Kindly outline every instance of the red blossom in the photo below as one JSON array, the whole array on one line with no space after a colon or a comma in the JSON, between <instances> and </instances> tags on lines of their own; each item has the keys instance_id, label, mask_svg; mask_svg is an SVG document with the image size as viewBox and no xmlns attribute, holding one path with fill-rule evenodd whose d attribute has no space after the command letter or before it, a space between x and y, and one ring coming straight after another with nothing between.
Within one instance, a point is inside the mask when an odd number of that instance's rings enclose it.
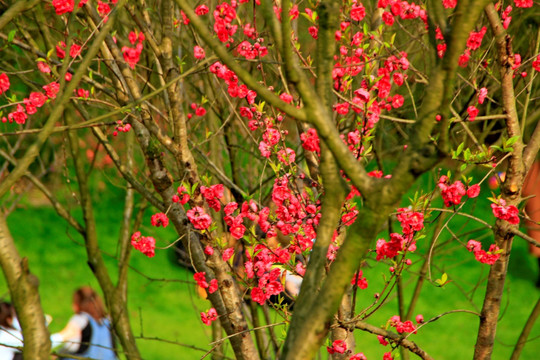
<instances>
[{"instance_id":1,"label":"red blossom","mask_svg":"<svg viewBox=\"0 0 540 360\"><path fill-rule=\"evenodd\" d=\"M480 89L478 93L478 102L479 104L483 104L487 96L488 92L487 88L484 87Z\"/></svg>"},{"instance_id":2,"label":"red blossom","mask_svg":"<svg viewBox=\"0 0 540 360\"><path fill-rule=\"evenodd\" d=\"M47 95L49 99L55 99L57 94L58 94L60 86L59 83L55 82L53 82L49 84L43 86L43 88L46 92L46 96Z\"/></svg>"},{"instance_id":3,"label":"red blossom","mask_svg":"<svg viewBox=\"0 0 540 360\"><path fill-rule=\"evenodd\" d=\"M448 185L448 178L445 176L441 176L438 183L438 187L440 188L443 199L446 207L450 207L451 206L460 204L463 196L467 194L465 187L462 182L458 180L454 184Z\"/></svg>"},{"instance_id":4,"label":"red blossom","mask_svg":"<svg viewBox=\"0 0 540 360\"><path fill-rule=\"evenodd\" d=\"M528 8L533 6L533 0L514 0L516 7L524 8Z\"/></svg>"},{"instance_id":5,"label":"red blossom","mask_svg":"<svg viewBox=\"0 0 540 360\"><path fill-rule=\"evenodd\" d=\"M52 3L53 6L57 15L63 15L63 14L72 12L74 8L74 0L53 0Z\"/></svg>"},{"instance_id":6,"label":"red blossom","mask_svg":"<svg viewBox=\"0 0 540 360\"><path fill-rule=\"evenodd\" d=\"M492 265L500 258L501 252L498 246L494 244L491 244L488 252L484 251L481 247L481 243L475 240L469 240L467 244L467 248L469 251L474 253L476 260L480 262L485 264Z\"/></svg>"},{"instance_id":7,"label":"red blossom","mask_svg":"<svg viewBox=\"0 0 540 360\"><path fill-rule=\"evenodd\" d=\"M315 39L318 39L318 28L315 26L310 26L308 29L309 34Z\"/></svg>"},{"instance_id":8,"label":"red blossom","mask_svg":"<svg viewBox=\"0 0 540 360\"><path fill-rule=\"evenodd\" d=\"M33 105L38 108L42 107L44 105L48 98L43 93L39 92L32 92L29 97L29 99L32 104Z\"/></svg>"},{"instance_id":9,"label":"red blossom","mask_svg":"<svg viewBox=\"0 0 540 360\"><path fill-rule=\"evenodd\" d=\"M44 73L51 73L51 70L48 64L44 63L46 62L39 61L38 63L37 61L37 66L39 70L40 71Z\"/></svg>"},{"instance_id":10,"label":"red blossom","mask_svg":"<svg viewBox=\"0 0 540 360\"><path fill-rule=\"evenodd\" d=\"M140 58L140 55L142 51L143 47L142 43L138 43L135 48L131 48L126 46L122 47L122 51L124 59L132 69L135 69L135 65L139 62Z\"/></svg>"},{"instance_id":11,"label":"red blossom","mask_svg":"<svg viewBox=\"0 0 540 360\"><path fill-rule=\"evenodd\" d=\"M169 223L169 220L166 214L159 212L161 213L157 213L151 216L151 222L152 226L158 227L160 226L167 227Z\"/></svg>"},{"instance_id":12,"label":"red blossom","mask_svg":"<svg viewBox=\"0 0 540 360\"><path fill-rule=\"evenodd\" d=\"M217 320L218 317L217 312L215 309L216 308L212 308L207 311L209 312L202 312L200 313L201 319L204 324L209 326L212 322Z\"/></svg>"},{"instance_id":13,"label":"red blossom","mask_svg":"<svg viewBox=\"0 0 540 360\"><path fill-rule=\"evenodd\" d=\"M9 78L6 73L2 73L1 75L0 73L0 95L5 92L10 88L10 83Z\"/></svg>"},{"instance_id":14,"label":"red blossom","mask_svg":"<svg viewBox=\"0 0 540 360\"><path fill-rule=\"evenodd\" d=\"M81 46L77 44L72 44L72 46L70 48L70 56L73 58L77 57L81 52L82 46Z\"/></svg>"},{"instance_id":15,"label":"red blossom","mask_svg":"<svg viewBox=\"0 0 540 360\"><path fill-rule=\"evenodd\" d=\"M194 49L194 56L195 58L200 60L205 58L205 50L199 46L195 46Z\"/></svg>"},{"instance_id":16,"label":"red blossom","mask_svg":"<svg viewBox=\"0 0 540 360\"><path fill-rule=\"evenodd\" d=\"M320 153L320 148L318 135L315 129L314 128L310 128L307 132L308 133L301 133L300 137L302 141L302 146L305 150Z\"/></svg>"},{"instance_id":17,"label":"red blossom","mask_svg":"<svg viewBox=\"0 0 540 360\"><path fill-rule=\"evenodd\" d=\"M19 104L18 104L15 111L12 112L8 114L9 123L14 121L18 124L23 124L26 122L27 116L23 107Z\"/></svg>"},{"instance_id":18,"label":"red blossom","mask_svg":"<svg viewBox=\"0 0 540 360\"><path fill-rule=\"evenodd\" d=\"M457 0L442 0L443 6L446 8L455 8L457 4Z\"/></svg>"},{"instance_id":19,"label":"red blossom","mask_svg":"<svg viewBox=\"0 0 540 360\"><path fill-rule=\"evenodd\" d=\"M133 247L137 250L141 252L148 257L152 257L155 256L155 240L153 237L149 237L141 236L141 232L135 232L131 238L131 243Z\"/></svg>"},{"instance_id":20,"label":"red blossom","mask_svg":"<svg viewBox=\"0 0 540 360\"><path fill-rule=\"evenodd\" d=\"M208 6L203 4L204 5L200 5L195 8L195 13L200 16L205 15L209 12L209 10Z\"/></svg>"},{"instance_id":21,"label":"red blossom","mask_svg":"<svg viewBox=\"0 0 540 360\"><path fill-rule=\"evenodd\" d=\"M232 247L224 250L222 256L223 261L228 261L234 254L234 248Z\"/></svg>"},{"instance_id":22,"label":"red blossom","mask_svg":"<svg viewBox=\"0 0 540 360\"><path fill-rule=\"evenodd\" d=\"M358 4L352 6L350 11L350 15L351 19L355 21L359 21L363 20L366 15L365 7L360 3L356 3Z\"/></svg>"},{"instance_id":23,"label":"red blossom","mask_svg":"<svg viewBox=\"0 0 540 360\"><path fill-rule=\"evenodd\" d=\"M518 214L519 216L519 211L516 206L512 205L506 205L505 199L501 199L496 203L492 203L491 206L493 213L496 218L504 220L512 224L519 224L520 220Z\"/></svg>"},{"instance_id":24,"label":"red blossom","mask_svg":"<svg viewBox=\"0 0 540 360\"><path fill-rule=\"evenodd\" d=\"M197 206L187 211L187 216L189 220L193 225L195 229L200 230L208 229L210 226L212 221L209 215L205 213L204 208Z\"/></svg>"},{"instance_id":25,"label":"red blossom","mask_svg":"<svg viewBox=\"0 0 540 360\"><path fill-rule=\"evenodd\" d=\"M328 353L331 354L337 353L342 354L347 350L347 345L345 341L346 340L335 340L332 344L332 346L327 348Z\"/></svg>"}]
</instances>

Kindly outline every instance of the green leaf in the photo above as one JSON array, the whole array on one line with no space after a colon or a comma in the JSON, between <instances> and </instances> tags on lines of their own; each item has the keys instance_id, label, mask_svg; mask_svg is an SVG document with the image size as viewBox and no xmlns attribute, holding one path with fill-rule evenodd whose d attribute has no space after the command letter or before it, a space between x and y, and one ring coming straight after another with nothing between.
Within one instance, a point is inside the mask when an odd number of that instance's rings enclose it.
<instances>
[{"instance_id":1,"label":"green leaf","mask_svg":"<svg viewBox=\"0 0 540 360\"><path fill-rule=\"evenodd\" d=\"M521 136L514 136L510 138L506 141L505 146L506 148L506 146L510 146L514 144L519 138Z\"/></svg>"},{"instance_id":2,"label":"green leaf","mask_svg":"<svg viewBox=\"0 0 540 360\"><path fill-rule=\"evenodd\" d=\"M456 156L459 156L463 150L465 144L463 143L461 143L456 150L455 153Z\"/></svg>"},{"instance_id":3,"label":"green leaf","mask_svg":"<svg viewBox=\"0 0 540 360\"><path fill-rule=\"evenodd\" d=\"M11 30L8 34L7 40L9 43L13 41L16 33L18 31L15 29L13 30Z\"/></svg>"}]
</instances>

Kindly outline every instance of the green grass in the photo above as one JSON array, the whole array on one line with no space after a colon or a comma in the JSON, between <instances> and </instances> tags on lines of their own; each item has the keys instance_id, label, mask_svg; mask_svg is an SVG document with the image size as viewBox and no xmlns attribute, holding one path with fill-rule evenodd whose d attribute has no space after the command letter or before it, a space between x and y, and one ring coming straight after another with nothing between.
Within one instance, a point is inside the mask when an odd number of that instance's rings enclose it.
<instances>
[{"instance_id":1,"label":"green grass","mask_svg":"<svg viewBox=\"0 0 540 360\"><path fill-rule=\"evenodd\" d=\"M194 294L191 273L173 264L171 250L157 250L155 258L150 259L137 252L133 252L131 264L137 271L131 271L129 277L129 310L135 335L147 338L137 340L144 359L200 359L205 353L180 344L210 349L210 329L202 324L198 314L210 307L208 302L202 300ZM28 257L31 269L40 279L40 293L44 310L55 318L49 328L53 332L58 331L65 325L72 313L71 300L73 289L86 284L99 288L86 263L86 255L79 235L58 218L51 207L25 205L12 213L7 220L21 255ZM442 288L426 283L414 314L423 314L426 320L450 310L465 309L479 312L485 288L485 279L490 267L475 262L474 256L454 240L437 250L433 258L432 275L435 280L445 271L452 281ZM503 299L503 311L497 332L497 337L493 359L508 359L523 325L540 293L534 286L538 270L534 259L529 256L525 241L516 238ZM419 334L409 337L436 359L463 359L472 357L478 325L478 318L468 313L452 313L420 329ZM107 265L114 276L116 263L114 257L121 214L122 191L96 192L96 215L100 245L106 256ZM381 291L383 273L388 275L388 264L368 260L364 272L369 282L369 288L358 292L358 310L371 303L374 293ZM457 217L448 225L463 243L472 238L483 239L485 249L492 240L488 231L483 231L465 236L458 235L477 227L474 222L463 217ZM417 254L412 255L413 264L403 278L406 302L410 299L415 283L414 273L419 270L431 233L419 242ZM357 332L357 352L364 352L369 359L379 359L390 348L379 345L375 335ZM389 318L397 313L397 300L394 296L377 312L366 321L377 326L384 325ZM170 229L151 229L144 227L143 232L153 234L158 240L158 246L164 246L176 238ZM473 211L475 215L490 223L494 221L487 200L478 200ZM522 359L536 358L539 343L537 339L526 344ZM530 338L540 337L540 324L536 324ZM7 287L4 281L0 281L0 294L7 294ZM450 236L446 230L437 244L443 244ZM77 216L75 205L71 211ZM282 328L276 328L279 337ZM149 214L144 219L149 223Z\"/></svg>"}]
</instances>

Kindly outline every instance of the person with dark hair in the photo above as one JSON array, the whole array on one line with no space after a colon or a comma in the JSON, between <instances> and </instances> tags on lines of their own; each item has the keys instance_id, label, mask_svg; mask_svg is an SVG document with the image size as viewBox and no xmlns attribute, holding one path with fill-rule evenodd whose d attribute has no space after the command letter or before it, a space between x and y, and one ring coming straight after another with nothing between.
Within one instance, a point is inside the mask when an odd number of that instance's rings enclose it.
<instances>
[{"instance_id":1,"label":"person with dark hair","mask_svg":"<svg viewBox=\"0 0 540 360\"><path fill-rule=\"evenodd\" d=\"M0 302L0 359L5 360L17 360L22 359L22 353L18 348L23 348L23 338L19 328L17 330L18 323L13 305L7 302Z\"/></svg>"},{"instance_id":2,"label":"person with dark hair","mask_svg":"<svg viewBox=\"0 0 540 360\"><path fill-rule=\"evenodd\" d=\"M76 315L73 315L64 329L58 333L51 335L51 341L54 347L64 343L61 353L76 355L78 357L84 357L102 360L116 360L117 358L114 348L114 343L111 325L106 313L105 307L100 297L91 287L85 286L75 291L73 298L73 309Z\"/></svg>"}]
</instances>

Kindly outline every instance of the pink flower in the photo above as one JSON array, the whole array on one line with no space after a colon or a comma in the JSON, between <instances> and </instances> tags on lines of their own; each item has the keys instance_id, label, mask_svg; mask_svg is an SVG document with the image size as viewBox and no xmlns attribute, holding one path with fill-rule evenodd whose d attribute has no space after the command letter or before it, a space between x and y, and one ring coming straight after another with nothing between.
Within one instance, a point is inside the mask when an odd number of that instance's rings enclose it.
<instances>
[{"instance_id":1,"label":"pink flower","mask_svg":"<svg viewBox=\"0 0 540 360\"><path fill-rule=\"evenodd\" d=\"M315 39L318 39L318 28L316 26L312 26L308 28L308 31L311 36Z\"/></svg>"},{"instance_id":2,"label":"pink flower","mask_svg":"<svg viewBox=\"0 0 540 360\"><path fill-rule=\"evenodd\" d=\"M497 245L491 244L488 252L482 250L480 242L473 240L469 240L467 244L467 248L469 252L473 252L477 261L485 264L492 265L500 258L501 252Z\"/></svg>"},{"instance_id":3,"label":"pink flower","mask_svg":"<svg viewBox=\"0 0 540 360\"><path fill-rule=\"evenodd\" d=\"M70 49L70 56L73 58L77 57L81 52L81 46L77 44L73 44Z\"/></svg>"},{"instance_id":4,"label":"pink flower","mask_svg":"<svg viewBox=\"0 0 540 360\"><path fill-rule=\"evenodd\" d=\"M8 114L8 118L10 122L14 121L18 124L24 124L27 118L27 114L25 112L24 108L19 104L18 104L15 111L12 112Z\"/></svg>"},{"instance_id":5,"label":"pink flower","mask_svg":"<svg viewBox=\"0 0 540 360\"><path fill-rule=\"evenodd\" d=\"M512 224L519 224L520 220L518 215L519 211L516 206L512 205L506 205L505 199L500 199L498 203L491 204L491 206L493 213L496 218L504 220Z\"/></svg>"},{"instance_id":6,"label":"pink flower","mask_svg":"<svg viewBox=\"0 0 540 360\"><path fill-rule=\"evenodd\" d=\"M209 312L201 312L200 314L202 322L206 325L211 325L212 322L217 320L218 317L217 312L215 309L216 308L212 308L207 311Z\"/></svg>"},{"instance_id":7,"label":"pink flower","mask_svg":"<svg viewBox=\"0 0 540 360\"><path fill-rule=\"evenodd\" d=\"M206 246L204 250L204 253L209 256L213 255L214 251L214 249L210 246Z\"/></svg>"},{"instance_id":8,"label":"pink flower","mask_svg":"<svg viewBox=\"0 0 540 360\"><path fill-rule=\"evenodd\" d=\"M206 280L206 272L198 272L194 274L193 277L196 282L198 286L205 289L209 287L209 285Z\"/></svg>"},{"instance_id":9,"label":"pink flower","mask_svg":"<svg viewBox=\"0 0 540 360\"><path fill-rule=\"evenodd\" d=\"M232 247L230 248L228 248L223 251L222 257L224 261L228 261L232 256L234 253L234 248Z\"/></svg>"},{"instance_id":10,"label":"pink flower","mask_svg":"<svg viewBox=\"0 0 540 360\"><path fill-rule=\"evenodd\" d=\"M404 102L404 98L402 95L396 94L392 99L392 107L394 108L398 108L402 106Z\"/></svg>"},{"instance_id":11,"label":"pink flower","mask_svg":"<svg viewBox=\"0 0 540 360\"><path fill-rule=\"evenodd\" d=\"M148 257L152 257L155 256L155 240L153 237L149 237L141 236L141 232L137 232L132 235L131 239L131 243L133 247L137 250L141 251L142 253Z\"/></svg>"},{"instance_id":12,"label":"pink flower","mask_svg":"<svg viewBox=\"0 0 540 360\"><path fill-rule=\"evenodd\" d=\"M448 179L446 176L442 176L439 180L438 186L441 190L441 194L443 198L446 208L451 206L460 204L462 197L467 194L465 187L461 181L457 181L451 185L447 185Z\"/></svg>"},{"instance_id":13,"label":"pink flower","mask_svg":"<svg viewBox=\"0 0 540 360\"><path fill-rule=\"evenodd\" d=\"M43 93L39 92L32 92L29 97L30 102L36 107L40 108L41 107L44 105L48 98Z\"/></svg>"},{"instance_id":14,"label":"pink flower","mask_svg":"<svg viewBox=\"0 0 540 360\"><path fill-rule=\"evenodd\" d=\"M382 19L385 24L389 26L392 26L394 22L394 18L392 14L390 12L384 11L382 15Z\"/></svg>"},{"instance_id":15,"label":"pink flower","mask_svg":"<svg viewBox=\"0 0 540 360\"><path fill-rule=\"evenodd\" d=\"M72 12L74 8L74 0L53 0L52 3L55 9L56 14L59 15L63 15L61 14Z\"/></svg>"},{"instance_id":16,"label":"pink flower","mask_svg":"<svg viewBox=\"0 0 540 360\"><path fill-rule=\"evenodd\" d=\"M59 87L60 87L59 83L55 82L53 82L49 84L43 86L43 88L46 92L46 96L47 95L49 99L55 99L57 94L59 91Z\"/></svg>"},{"instance_id":17,"label":"pink flower","mask_svg":"<svg viewBox=\"0 0 540 360\"><path fill-rule=\"evenodd\" d=\"M355 21L361 21L366 16L366 12L364 6L360 3L356 4L358 5L354 5L351 7L350 14L351 19Z\"/></svg>"},{"instance_id":18,"label":"pink flower","mask_svg":"<svg viewBox=\"0 0 540 360\"><path fill-rule=\"evenodd\" d=\"M471 32L467 41L467 47L471 49L471 50L475 50L479 48L481 46L482 40L487 30L487 28L486 27L482 27L482 29L478 32Z\"/></svg>"},{"instance_id":19,"label":"pink flower","mask_svg":"<svg viewBox=\"0 0 540 360\"><path fill-rule=\"evenodd\" d=\"M347 345L345 341L343 340L336 340L332 343L332 347L327 347L327 350L329 354L340 353L338 354L343 354L347 349Z\"/></svg>"},{"instance_id":20,"label":"pink flower","mask_svg":"<svg viewBox=\"0 0 540 360\"><path fill-rule=\"evenodd\" d=\"M457 4L457 0L443 0L443 6L446 8L455 8Z\"/></svg>"},{"instance_id":21,"label":"pink flower","mask_svg":"<svg viewBox=\"0 0 540 360\"><path fill-rule=\"evenodd\" d=\"M349 358L349 360L367 360L366 356L362 353L358 353L354 355Z\"/></svg>"},{"instance_id":22,"label":"pink flower","mask_svg":"<svg viewBox=\"0 0 540 360\"><path fill-rule=\"evenodd\" d=\"M352 280L351 281L351 285L355 285L359 287L358 288L362 289L366 289L368 286L367 278L363 277L363 273L360 269L360 271L354 275Z\"/></svg>"},{"instance_id":23,"label":"pink flower","mask_svg":"<svg viewBox=\"0 0 540 360\"><path fill-rule=\"evenodd\" d=\"M126 46L122 47L122 51L124 59L132 69L134 69L136 64L139 62L141 53L143 48L142 43L138 43L135 48L126 47Z\"/></svg>"},{"instance_id":24,"label":"pink flower","mask_svg":"<svg viewBox=\"0 0 540 360\"><path fill-rule=\"evenodd\" d=\"M378 335L377 338L380 344L384 346L387 346L388 344L388 340L387 342L383 335Z\"/></svg>"},{"instance_id":25,"label":"pink flower","mask_svg":"<svg viewBox=\"0 0 540 360\"><path fill-rule=\"evenodd\" d=\"M410 234L414 232L422 230L424 226L424 217L423 213L412 211L411 209L403 208L399 208L398 211L397 218L401 225L404 234Z\"/></svg>"},{"instance_id":26,"label":"pink flower","mask_svg":"<svg viewBox=\"0 0 540 360\"><path fill-rule=\"evenodd\" d=\"M200 5L195 9L195 13L200 16L207 14L209 11L209 10L208 6L203 4L204 5Z\"/></svg>"},{"instance_id":27,"label":"pink flower","mask_svg":"<svg viewBox=\"0 0 540 360\"><path fill-rule=\"evenodd\" d=\"M205 58L205 51L202 47L198 46L195 46L194 49L194 56L195 58L200 60Z\"/></svg>"},{"instance_id":28,"label":"pink flower","mask_svg":"<svg viewBox=\"0 0 540 360\"><path fill-rule=\"evenodd\" d=\"M467 190L467 196L470 198L474 198L478 196L480 192L480 185L478 184L477 184L470 186Z\"/></svg>"},{"instance_id":29,"label":"pink flower","mask_svg":"<svg viewBox=\"0 0 540 360\"><path fill-rule=\"evenodd\" d=\"M287 148L286 149L282 149L278 151L277 156L279 161L286 165L288 165L292 164L295 160L296 155L293 149Z\"/></svg>"},{"instance_id":30,"label":"pink flower","mask_svg":"<svg viewBox=\"0 0 540 360\"><path fill-rule=\"evenodd\" d=\"M487 96L488 92L487 88L484 87L480 89L478 93L478 102L479 104L483 104Z\"/></svg>"},{"instance_id":31,"label":"pink flower","mask_svg":"<svg viewBox=\"0 0 540 360\"><path fill-rule=\"evenodd\" d=\"M422 314L418 314L415 319L418 324L420 324L424 323L424 318Z\"/></svg>"},{"instance_id":32,"label":"pink flower","mask_svg":"<svg viewBox=\"0 0 540 360\"><path fill-rule=\"evenodd\" d=\"M51 70L48 64L44 63L46 62L39 61L37 64L38 70L44 73L51 73Z\"/></svg>"},{"instance_id":33,"label":"pink flower","mask_svg":"<svg viewBox=\"0 0 540 360\"><path fill-rule=\"evenodd\" d=\"M1 74L0 75L0 95L5 92L10 88L10 82L8 77L7 74L3 73Z\"/></svg>"},{"instance_id":34,"label":"pink flower","mask_svg":"<svg viewBox=\"0 0 540 360\"><path fill-rule=\"evenodd\" d=\"M208 289L208 293L211 294L215 292L218 288L218 283L217 279L212 279L210 282Z\"/></svg>"},{"instance_id":35,"label":"pink flower","mask_svg":"<svg viewBox=\"0 0 540 360\"><path fill-rule=\"evenodd\" d=\"M472 105L468 107L467 110L469 117L469 121L474 121L477 116L479 112L479 110L474 106Z\"/></svg>"},{"instance_id":36,"label":"pink flower","mask_svg":"<svg viewBox=\"0 0 540 360\"><path fill-rule=\"evenodd\" d=\"M151 222L152 226L158 227L160 226L167 227L169 223L169 220L166 214L159 212L161 213L157 213L151 216Z\"/></svg>"},{"instance_id":37,"label":"pink flower","mask_svg":"<svg viewBox=\"0 0 540 360\"><path fill-rule=\"evenodd\" d=\"M533 6L533 0L514 0L516 7L524 8L528 8Z\"/></svg>"},{"instance_id":38,"label":"pink flower","mask_svg":"<svg viewBox=\"0 0 540 360\"><path fill-rule=\"evenodd\" d=\"M98 1L97 12L102 16L106 16L111 10L109 4L101 1Z\"/></svg>"},{"instance_id":39,"label":"pink flower","mask_svg":"<svg viewBox=\"0 0 540 360\"><path fill-rule=\"evenodd\" d=\"M197 206L192 209L188 210L186 214L188 218L193 225L195 229L201 230L208 229L210 226L212 221L209 215L205 213L204 209L200 207Z\"/></svg>"},{"instance_id":40,"label":"pink flower","mask_svg":"<svg viewBox=\"0 0 540 360\"><path fill-rule=\"evenodd\" d=\"M300 137L302 141L302 146L305 150L320 153L320 149L319 140L316 130L312 128L310 128L307 133L301 133Z\"/></svg>"}]
</instances>

